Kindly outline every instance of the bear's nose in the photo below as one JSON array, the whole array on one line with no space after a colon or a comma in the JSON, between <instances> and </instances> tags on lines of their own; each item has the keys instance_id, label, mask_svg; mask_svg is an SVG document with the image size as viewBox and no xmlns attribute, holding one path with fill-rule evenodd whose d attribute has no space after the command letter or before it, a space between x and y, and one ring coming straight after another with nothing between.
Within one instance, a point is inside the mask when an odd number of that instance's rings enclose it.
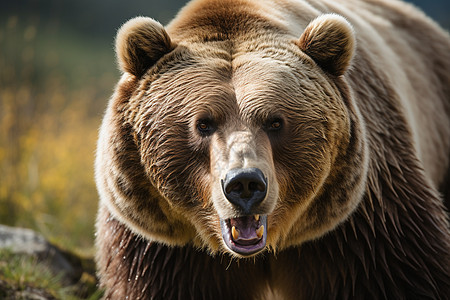
<instances>
[{"instance_id":1,"label":"bear's nose","mask_svg":"<svg viewBox=\"0 0 450 300\"><path fill-rule=\"evenodd\" d=\"M256 205L264 200L267 192L267 181L262 171L257 168L244 168L242 169L233 169L228 172L225 177L225 180L222 180L222 185L223 191L228 201L242 209L245 214L251 214L251 209Z\"/></svg>"}]
</instances>

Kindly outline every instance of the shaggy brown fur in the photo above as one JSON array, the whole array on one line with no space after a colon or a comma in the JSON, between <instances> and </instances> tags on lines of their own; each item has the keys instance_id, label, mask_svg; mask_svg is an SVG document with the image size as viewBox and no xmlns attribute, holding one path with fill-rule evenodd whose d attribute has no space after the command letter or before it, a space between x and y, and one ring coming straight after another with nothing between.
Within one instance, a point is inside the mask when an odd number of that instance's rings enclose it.
<instances>
[{"instance_id":1,"label":"shaggy brown fur","mask_svg":"<svg viewBox=\"0 0 450 300\"><path fill-rule=\"evenodd\" d=\"M97 155L96 178L101 200L97 222L98 272L107 299L267 299L446 299L450 293L450 234L448 218L439 189L449 204L450 144L450 36L416 9L399 1L312 1L276 0L272 2L245 0L196 0L189 4L166 29L149 18L137 18L124 25L118 33L116 47L119 65L124 74L110 102L101 130ZM261 170L268 183L266 198L250 210L252 215L267 216L266 247L256 256L251 257L228 248L221 224L223 220L242 217L243 213L224 197L221 183L229 170L255 167ZM208 134L198 131L198 123L207 124ZM270 129L275 122L277 130Z\"/></svg>"}]
</instances>

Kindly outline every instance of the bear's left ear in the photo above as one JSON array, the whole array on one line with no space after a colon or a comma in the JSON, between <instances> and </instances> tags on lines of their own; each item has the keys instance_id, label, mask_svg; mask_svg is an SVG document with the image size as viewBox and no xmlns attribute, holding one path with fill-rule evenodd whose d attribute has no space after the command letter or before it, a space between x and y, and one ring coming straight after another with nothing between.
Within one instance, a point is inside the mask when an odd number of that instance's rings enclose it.
<instances>
[{"instance_id":1,"label":"bear's left ear","mask_svg":"<svg viewBox=\"0 0 450 300\"><path fill-rule=\"evenodd\" d=\"M341 16L334 14L325 14L311 21L298 41L297 44L303 52L309 56L324 70L336 76L343 75L349 66L355 50L355 40L353 28L346 19Z\"/></svg>"},{"instance_id":2,"label":"bear's left ear","mask_svg":"<svg viewBox=\"0 0 450 300\"><path fill-rule=\"evenodd\" d=\"M116 54L120 69L125 72L128 72L138 77L140 77L164 55L172 51L175 47L163 26L158 22L150 18L144 17L137 17L125 23L119 30L116 37Z\"/></svg>"}]
</instances>

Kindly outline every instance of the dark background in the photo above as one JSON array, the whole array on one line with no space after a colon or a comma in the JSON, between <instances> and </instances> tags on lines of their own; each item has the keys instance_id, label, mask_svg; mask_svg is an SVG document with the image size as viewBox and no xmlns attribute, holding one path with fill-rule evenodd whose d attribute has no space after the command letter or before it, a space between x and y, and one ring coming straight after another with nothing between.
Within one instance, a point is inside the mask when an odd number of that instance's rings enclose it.
<instances>
[{"instance_id":1,"label":"dark background","mask_svg":"<svg viewBox=\"0 0 450 300\"><path fill-rule=\"evenodd\" d=\"M95 1L87 0L70 1L66 0L30 0L26 1L22 0L15 1L3 1L2 6L2 14L10 15L11 13L26 16L25 15L37 17L47 21L53 21L55 25L69 28L83 34L91 36L113 36L116 30L123 22L132 17L141 15L151 17L156 19L165 25L173 18L176 13L187 1L175 0L136 0L132 1L114 0L99 0ZM413 0L408 2L410 2L421 8L431 17L441 23L444 27L449 28L450 24L450 1L446 0Z\"/></svg>"}]
</instances>

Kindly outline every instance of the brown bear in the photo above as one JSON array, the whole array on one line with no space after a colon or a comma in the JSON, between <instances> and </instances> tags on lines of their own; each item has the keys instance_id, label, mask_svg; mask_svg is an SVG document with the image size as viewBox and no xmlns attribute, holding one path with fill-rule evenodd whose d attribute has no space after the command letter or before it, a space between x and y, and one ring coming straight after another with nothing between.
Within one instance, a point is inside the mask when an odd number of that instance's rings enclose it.
<instances>
[{"instance_id":1,"label":"brown bear","mask_svg":"<svg viewBox=\"0 0 450 300\"><path fill-rule=\"evenodd\" d=\"M450 229L445 204L448 199L450 148L450 36L412 5L393 0L315 1L291 0L195 0L187 5L166 28L150 18L138 17L126 23L118 32L116 42L117 59L123 74L109 103L100 133L96 164L96 179L101 200L97 219L98 273L106 299L445 299L450 295Z\"/></svg>"}]
</instances>

